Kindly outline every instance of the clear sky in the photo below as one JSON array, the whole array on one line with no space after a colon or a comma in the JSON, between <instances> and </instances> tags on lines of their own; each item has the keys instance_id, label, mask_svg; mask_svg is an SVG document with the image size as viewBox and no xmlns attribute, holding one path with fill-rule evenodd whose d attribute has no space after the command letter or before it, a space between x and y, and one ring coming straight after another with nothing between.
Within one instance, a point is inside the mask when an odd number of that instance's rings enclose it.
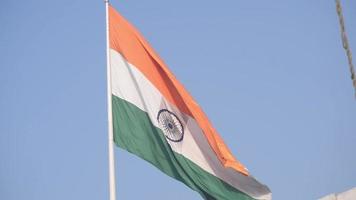
<instances>
[{"instance_id":1,"label":"clear sky","mask_svg":"<svg viewBox=\"0 0 356 200\"><path fill-rule=\"evenodd\" d=\"M236 157L245 164L256 178L270 187L275 200L304 200L315 199L330 193L343 191L356 186L356 106L345 54L341 44L334 0L299 0L253 1L231 0L222 1L184 0L175 1L159 0L142 1L134 0L112 0L112 4L139 29L181 81L201 105ZM102 0L93 1L65 0L58 1L38 0L23 0L11 1L1 0L0 8L0 200L76 200L80 199L91 200L108 199L108 186L106 96L105 8ZM116 163L118 200L158 199L182 200L200 200L200 196L182 184L168 177L149 164L116 147ZM344 13L351 46L356 54L356 1L343 0Z\"/></svg>"}]
</instances>

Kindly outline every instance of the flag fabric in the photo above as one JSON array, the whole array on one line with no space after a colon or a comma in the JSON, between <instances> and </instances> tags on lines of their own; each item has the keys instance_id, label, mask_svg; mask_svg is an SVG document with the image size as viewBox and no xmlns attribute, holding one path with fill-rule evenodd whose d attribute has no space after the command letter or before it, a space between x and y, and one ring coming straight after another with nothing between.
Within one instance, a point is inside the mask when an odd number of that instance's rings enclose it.
<instances>
[{"instance_id":1,"label":"flag fabric","mask_svg":"<svg viewBox=\"0 0 356 200\"><path fill-rule=\"evenodd\" d=\"M169 176L178 180L199 193L205 199L214 200L264 200L271 199L271 193L268 187L258 182L232 154L199 106L172 73L139 32L111 6L109 6L109 30L112 103L114 140L115 144L147 161Z\"/></svg>"}]
</instances>

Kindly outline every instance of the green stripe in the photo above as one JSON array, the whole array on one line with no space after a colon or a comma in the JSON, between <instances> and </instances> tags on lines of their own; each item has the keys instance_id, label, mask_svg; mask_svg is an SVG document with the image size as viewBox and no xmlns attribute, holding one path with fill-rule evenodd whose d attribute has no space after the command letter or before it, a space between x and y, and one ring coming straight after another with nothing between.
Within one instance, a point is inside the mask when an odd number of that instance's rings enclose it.
<instances>
[{"instance_id":1,"label":"green stripe","mask_svg":"<svg viewBox=\"0 0 356 200\"><path fill-rule=\"evenodd\" d=\"M124 100L113 95L112 99L113 107L113 116L114 140L116 145L138 156L152 164L169 176L174 178L182 182L192 189L200 193L201 196L208 200L254 200L251 197L239 191L230 185L218 178L208 173L191 161L183 156L173 151L168 144L162 131L153 125L147 113L143 111L134 105Z\"/></svg>"}]
</instances>

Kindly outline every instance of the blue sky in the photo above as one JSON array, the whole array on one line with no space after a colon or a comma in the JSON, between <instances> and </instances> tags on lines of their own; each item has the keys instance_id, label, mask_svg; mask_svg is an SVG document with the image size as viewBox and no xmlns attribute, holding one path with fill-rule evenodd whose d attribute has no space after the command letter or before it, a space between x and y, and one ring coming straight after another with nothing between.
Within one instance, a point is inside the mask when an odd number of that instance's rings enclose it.
<instances>
[{"instance_id":1,"label":"blue sky","mask_svg":"<svg viewBox=\"0 0 356 200\"><path fill-rule=\"evenodd\" d=\"M190 0L170 1L157 0L145 1L112 0L112 4L139 29L181 81L201 105L236 157L246 165L254 176L271 188L275 200L285 200L316 199L329 193L342 191L356 186L356 106L345 54L341 45L338 21L333 0L297 1L245 1L237 0L215 1ZM66 0L59 1L32 0L0 1L0 92L0 199L13 200L25 199L32 200L108 199L106 99L105 12L103 0L92 1ZM118 200L152 199L189 200L201 199L198 195L182 184L168 177L147 163L116 147L116 163ZM356 51L356 2L343 0L343 7L351 47Z\"/></svg>"}]
</instances>

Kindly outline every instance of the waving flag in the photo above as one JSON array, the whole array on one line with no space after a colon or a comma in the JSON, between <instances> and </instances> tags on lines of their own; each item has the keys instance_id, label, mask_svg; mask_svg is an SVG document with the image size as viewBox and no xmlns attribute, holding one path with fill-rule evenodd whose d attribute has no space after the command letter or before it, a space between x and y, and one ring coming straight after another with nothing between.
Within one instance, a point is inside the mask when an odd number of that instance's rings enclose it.
<instances>
[{"instance_id":1,"label":"waving flag","mask_svg":"<svg viewBox=\"0 0 356 200\"><path fill-rule=\"evenodd\" d=\"M114 141L116 145L146 160L168 175L182 182L206 199L217 200L234 200L241 199L246 200L253 199L264 200L271 199L271 194L268 187L255 180L241 163L236 160L217 132L212 126L203 111L150 46L140 33L110 5L109 10L109 29L111 80L113 124Z\"/></svg>"}]
</instances>

